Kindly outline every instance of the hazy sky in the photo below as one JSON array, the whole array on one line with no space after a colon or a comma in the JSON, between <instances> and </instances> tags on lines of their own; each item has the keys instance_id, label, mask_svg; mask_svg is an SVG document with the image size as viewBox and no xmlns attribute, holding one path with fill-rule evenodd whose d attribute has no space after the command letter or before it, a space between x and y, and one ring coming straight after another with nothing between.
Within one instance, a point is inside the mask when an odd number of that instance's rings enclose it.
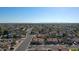
<instances>
[{"instance_id":1,"label":"hazy sky","mask_svg":"<svg viewBox=\"0 0 79 59\"><path fill-rule=\"evenodd\" d=\"M62 8L58 7L54 8L54 7L47 8L41 7L43 8L37 8L33 7L27 8L29 7L23 8L24 7L20 8L13 8L9 7L3 8L0 7L0 23L9 23L7 22L12 23L16 23L14 22L19 23L29 23L27 22L32 23L51 23L56 22L54 23L58 22L56 23L61 22L68 22L73 23L74 22L79 23L79 8L77 7L78 8L71 7L73 8L68 7L67 9L67 7L63 8L62 6Z\"/></svg>"}]
</instances>

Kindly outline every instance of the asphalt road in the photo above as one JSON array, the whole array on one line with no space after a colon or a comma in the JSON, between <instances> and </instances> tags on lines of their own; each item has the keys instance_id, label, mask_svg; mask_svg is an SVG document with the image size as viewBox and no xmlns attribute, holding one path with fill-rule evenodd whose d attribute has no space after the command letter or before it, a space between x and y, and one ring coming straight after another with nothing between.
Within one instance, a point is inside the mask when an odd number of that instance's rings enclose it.
<instances>
[{"instance_id":1,"label":"asphalt road","mask_svg":"<svg viewBox=\"0 0 79 59\"><path fill-rule=\"evenodd\" d=\"M18 45L14 51L25 51L28 47L32 39L32 36L30 34L32 30L32 28L28 29L27 28L26 38L22 41L24 42L22 42Z\"/></svg>"}]
</instances>

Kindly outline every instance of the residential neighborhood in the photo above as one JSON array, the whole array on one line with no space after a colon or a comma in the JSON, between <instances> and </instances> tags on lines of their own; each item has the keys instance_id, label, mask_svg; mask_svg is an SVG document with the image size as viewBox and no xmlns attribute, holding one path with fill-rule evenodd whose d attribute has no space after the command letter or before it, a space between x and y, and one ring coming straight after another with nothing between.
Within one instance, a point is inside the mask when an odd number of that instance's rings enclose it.
<instances>
[{"instance_id":1,"label":"residential neighborhood","mask_svg":"<svg viewBox=\"0 0 79 59\"><path fill-rule=\"evenodd\" d=\"M10 23L12 24L8 23L1 23L0 26L0 51L79 51L79 24L77 23Z\"/></svg>"}]
</instances>

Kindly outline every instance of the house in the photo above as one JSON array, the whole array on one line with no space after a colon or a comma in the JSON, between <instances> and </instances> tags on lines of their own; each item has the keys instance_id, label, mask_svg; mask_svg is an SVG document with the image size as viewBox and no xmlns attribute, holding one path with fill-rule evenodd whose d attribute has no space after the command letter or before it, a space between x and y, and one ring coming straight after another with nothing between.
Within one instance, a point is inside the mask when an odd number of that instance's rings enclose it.
<instances>
[{"instance_id":1,"label":"house","mask_svg":"<svg viewBox=\"0 0 79 59\"><path fill-rule=\"evenodd\" d=\"M57 39L58 41L58 43L62 43L63 41L63 39Z\"/></svg>"},{"instance_id":2,"label":"house","mask_svg":"<svg viewBox=\"0 0 79 59\"><path fill-rule=\"evenodd\" d=\"M48 37L44 34L39 34L35 37L40 38L45 38Z\"/></svg>"},{"instance_id":3,"label":"house","mask_svg":"<svg viewBox=\"0 0 79 59\"><path fill-rule=\"evenodd\" d=\"M46 44L58 44L58 42L57 38L47 38Z\"/></svg>"}]
</instances>

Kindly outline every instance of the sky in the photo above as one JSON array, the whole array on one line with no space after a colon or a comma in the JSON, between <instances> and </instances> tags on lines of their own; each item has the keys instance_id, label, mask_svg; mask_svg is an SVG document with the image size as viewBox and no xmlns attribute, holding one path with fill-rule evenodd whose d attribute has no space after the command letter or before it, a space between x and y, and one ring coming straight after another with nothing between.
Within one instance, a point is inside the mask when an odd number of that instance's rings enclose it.
<instances>
[{"instance_id":1,"label":"sky","mask_svg":"<svg viewBox=\"0 0 79 59\"><path fill-rule=\"evenodd\" d=\"M79 7L0 7L0 23L79 23Z\"/></svg>"}]
</instances>

